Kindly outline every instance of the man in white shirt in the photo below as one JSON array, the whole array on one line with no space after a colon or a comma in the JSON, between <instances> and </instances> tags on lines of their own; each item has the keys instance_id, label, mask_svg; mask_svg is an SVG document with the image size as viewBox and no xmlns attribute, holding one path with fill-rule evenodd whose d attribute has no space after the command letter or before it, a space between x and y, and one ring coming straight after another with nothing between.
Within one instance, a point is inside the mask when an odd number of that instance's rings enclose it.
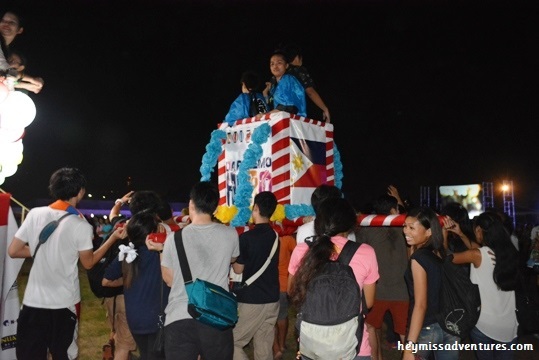
<instances>
[{"instance_id":1,"label":"man in white shirt","mask_svg":"<svg viewBox=\"0 0 539 360\"><path fill-rule=\"evenodd\" d=\"M46 359L48 351L54 359L76 359L78 355L77 341L79 312L81 299L78 262L87 270L94 266L104 255L114 242L126 236L122 230L115 231L97 250L93 251L93 228L76 207L85 195L86 180L83 174L77 168L61 168L53 173L49 182L49 191L54 201L51 205L31 209L12 240L8 250L9 256L13 258L34 257L18 320L16 356L20 360ZM52 221L57 220L69 213L74 215L65 217L46 240L41 240L41 230Z\"/></svg>"}]
</instances>

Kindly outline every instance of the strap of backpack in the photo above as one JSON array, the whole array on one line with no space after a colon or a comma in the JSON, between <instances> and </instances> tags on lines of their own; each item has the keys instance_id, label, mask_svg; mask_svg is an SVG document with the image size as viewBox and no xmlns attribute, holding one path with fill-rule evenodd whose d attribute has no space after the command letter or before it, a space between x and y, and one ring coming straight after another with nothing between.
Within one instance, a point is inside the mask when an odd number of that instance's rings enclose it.
<instances>
[{"instance_id":1,"label":"strap of backpack","mask_svg":"<svg viewBox=\"0 0 539 360\"><path fill-rule=\"evenodd\" d=\"M182 239L182 230L175 231L174 237L178 255L180 265L184 281L186 283L192 282L192 275L189 266L185 250Z\"/></svg>"},{"instance_id":2,"label":"strap of backpack","mask_svg":"<svg viewBox=\"0 0 539 360\"><path fill-rule=\"evenodd\" d=\"M34 260L40 247L47 239L48 241L48 236L46 240L45 238L45 241L39 241L36 247L36 249L32 257ZM59 223L65 218L68 216L73 214L73 213L68 211L68 212L60 217L57 221L57 223ZM70 208L73 208L71 205ZM52 222L54 222L53 220ZM69 208L68 209L69 211ZM43 229L42 230L43 232ZM40 235L41 237L41 234ZM49 235L50 237L50 234Z\"/></svg>"},{"instance_id":3,"label":"strap of backpack","mask_svg":"<svg viewBox=\"0 0 539 360\"><path fill-rule=\"evenodd\" d=\"M360 246L360 244L354 241L348 240L347 242L341 251L339 255L337 260L341 263L348 265L350 262L352 258Z\"/></svg>"},{"instance_id":4,"label":"strap of backpack","mask_svg":"<svg viewBox=\"0 0 539 360\"><path fill-rule=\"evenodd\" d=\"M112 326L112 331L114 334L115 330L115 321L116 307L117 295L114 295L113 302L113 309Z\"/></svg>"},{"instance_id":5,"label":"strap of backpack","mask_svg":"<svg viewBox=\"0 0 539 360\"><path fill-rule=\"evenodd\" d=\"M275 233L276 237L269 255L262 267L248 279L245 281L245 285L249 286L250 285L257 279L258 279L267 268L269 265L277 249L279 242L279 237L276 231Z\"/></svg>"},{"instance_id":6,"label":"strap of backpack","mask_svg":"<svg viewBox=\"0 0 539 360\"><path fill-rule=\"evenodd\" d=\"M343 248L340 253L337 260L341 263L348 265L352 258L359 248L361 244L354 241L348 240ZM366 301L363 289L361 289L361 300L362 304L361 309L361 315L366 316L368 312Z\"/></svg>"}]
</instances>

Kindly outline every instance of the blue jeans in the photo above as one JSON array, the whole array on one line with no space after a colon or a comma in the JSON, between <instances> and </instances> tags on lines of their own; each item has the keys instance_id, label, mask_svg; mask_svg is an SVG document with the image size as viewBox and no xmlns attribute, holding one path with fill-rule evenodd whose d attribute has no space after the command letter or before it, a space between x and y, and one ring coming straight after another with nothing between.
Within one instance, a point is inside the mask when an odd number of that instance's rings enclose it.
<instances>
[{"instance_id":1,"label":"blue jeans","mask_svg":"<svg viewBox=\"0 0 539 360\"><path fill-rule=\"evenodd\" d=\"M478 360L512 360L514 357L514 352L510 350L511 345L517 343L517 338L515 337L512 341L508 342L501 342L493 339L489 337L483 333L475 326L470 333L471 340L476 344L506 344L506 350L500 350L488 349L479 350L479 347L475 352L476 356Z\"/></svg>"},{"instance_id":2,"label":"blue jeans","mask_svg":"<svg viewBox=\"0 0 539 360\"><path fill-rule=\"evenodd\" d=\"M434 323L422 328L418 337L417 344L434 344L453 345L456 343L460 343L460 338L443 331L438 323ZM436 350L428 349L418 350L417 355L422 359L428 359L430 354L433 353L436 360L458 360L459 356L459 350L440 349Z\"/></svg>"}]
</instances>

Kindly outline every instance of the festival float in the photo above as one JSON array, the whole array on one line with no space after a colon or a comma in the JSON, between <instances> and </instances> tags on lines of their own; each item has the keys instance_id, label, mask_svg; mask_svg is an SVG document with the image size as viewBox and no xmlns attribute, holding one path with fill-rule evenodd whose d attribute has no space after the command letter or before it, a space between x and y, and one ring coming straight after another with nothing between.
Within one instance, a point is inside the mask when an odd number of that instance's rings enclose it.
<instances>
[{"instance_id":1,"label":"festival float","mask_svg":"<svg viewBox=\"0 0 539 360\"><path fill-rule=\"evenodd\" d=\"M218 128L212 132L200 167L201 181L210 181L212 172L217 168L217 178L220 195L219 205L215 216L221 222L235 227L241 233L250 227L251 207L255 195L262 191L271 191L276 195L278 203L277 208L271 219L275 229L282 235L293 234L306 217L314 216L314 211L310 203L311 194L318 185L327 184L342 188L343 168L339 152L334 140L333 124L296 115L281 111L267 114L259 119L255 117L237 120L233 125L226 122L218 124ZM393 226L402 224L402 216L358 216L358 222L363 226Z\"/></svg>"}]
</instances>

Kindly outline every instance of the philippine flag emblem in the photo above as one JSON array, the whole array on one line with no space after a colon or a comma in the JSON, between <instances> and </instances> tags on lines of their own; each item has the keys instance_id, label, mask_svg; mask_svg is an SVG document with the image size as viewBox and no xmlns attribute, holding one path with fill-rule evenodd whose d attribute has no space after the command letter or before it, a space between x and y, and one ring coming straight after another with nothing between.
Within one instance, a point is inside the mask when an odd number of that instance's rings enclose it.
<instances>
[{"instance_id":1,"label":"philippine flag emblem","mask_svg":"<svg viewBox=\"0 0 539 360\"><path fill-rule=\"evenodd\" d=\"M294 138L290 138L291 174L291 186L298 188L314 188L321 184L326 183L327 179L326 160L326 145L324 142L309 140Z\"/></svg>"}]
</instances>

